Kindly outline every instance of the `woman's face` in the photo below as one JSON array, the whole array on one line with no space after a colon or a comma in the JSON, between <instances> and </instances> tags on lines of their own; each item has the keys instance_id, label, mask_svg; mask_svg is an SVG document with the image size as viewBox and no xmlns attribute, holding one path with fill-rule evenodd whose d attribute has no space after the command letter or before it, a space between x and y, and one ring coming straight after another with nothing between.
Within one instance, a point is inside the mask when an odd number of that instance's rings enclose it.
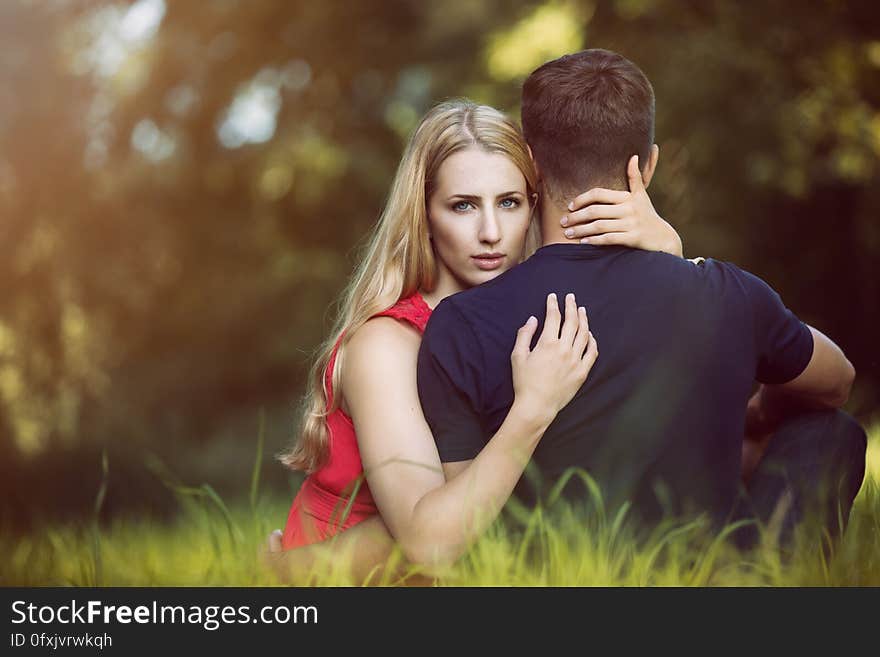
<instances>
[{"instance_id":1,"label":"woman's face","mask_svg":"<svg viewBox=\"0 0 880 657\"><path fill-rule=\"evenodd\" d=\"M428 201L428 218L435 253L438 260L438 288L450 288L445 293L451 293L489 281L519 262L522 254L531 213L525 178L513 161L503 154L488 152L476 146L455 153L446 159L439 168L434 190Z\"/></svg>"}]
</instances>

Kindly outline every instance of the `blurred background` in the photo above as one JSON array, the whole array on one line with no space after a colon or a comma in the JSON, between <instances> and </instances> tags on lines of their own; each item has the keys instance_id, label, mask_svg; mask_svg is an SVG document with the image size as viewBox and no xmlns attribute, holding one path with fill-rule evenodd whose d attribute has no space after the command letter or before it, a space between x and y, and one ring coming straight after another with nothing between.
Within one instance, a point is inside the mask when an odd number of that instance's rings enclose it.
<instances>
[{"instance_id":1,"label":"blurred background","mask_svg":"<svg viewBox=\"0 0 880 657\"><path fill-rule=\"evenodd\" d=\"M405 139L422 113L437 100L463 95L517 114L521 80L542 61L589 46L617 50L642 67L655 85L660 166L650 191L658 211L680 231L687 254L727 259L765 278L800 316L839 342L859 374L848 409L867 423L880 411L880 371L876 344L880 313L880 15L873 1L597 0L501 0L313 2L306 0L1 0L0 5L0 450L0 528L19 531L44 518L70 520L91 513L102 478L102 452L110 465L102 514L171 514L176 502L162 477L194 484L209 482L222 496L247 496L255 460L267 490L290 497L300 481L272 458L294 439L297 407L311 353L328 328L334 300L352 269L355 250L377 219Z\"/></svg>"}]
</instances>

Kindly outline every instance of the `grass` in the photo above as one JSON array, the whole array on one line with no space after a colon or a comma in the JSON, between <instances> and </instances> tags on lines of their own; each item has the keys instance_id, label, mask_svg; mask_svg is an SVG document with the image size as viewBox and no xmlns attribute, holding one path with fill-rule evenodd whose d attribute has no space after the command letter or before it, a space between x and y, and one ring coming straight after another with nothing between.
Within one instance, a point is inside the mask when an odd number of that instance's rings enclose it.
<instances>
[{"instance_id":1,"label":"grass","mask_svg":"<svg viewBox=\"0 0 880 657\"><path fill-rule=\"evenodd\" d=\"M607 518L598 513L587 525L569 509L537 510L521 519L522 529L513 534L498 522L459 562L433 582L443 586L880 586L880 423L869 431L868 464L864 483L854 505L846 535L828 556L821 550L800 544L786 557L770 545L745 553L736 552L721 536L707 536L698 523L661 526L649 540L637 544L627 533L622 514ZM278 584L271 572L263 567L257 555L268 532L284 523L290 499L275 499L259 493L259 468L255 468L248 497L228 506L207 483L195 488L183 484L156 462L151 467L179 497L181 510L174 523L119 518L104 526L97 522L104 496L104 485L96 496L93 522L85 525L47 525L27 536L0 536L0 550L6 557L0 567L0 586L257 586ZM327 586L352 585L339 554L316 564L308 583ZM400 581L389 575L374 577L370 584L393 585Z\"/></svg>"}]
</instances>

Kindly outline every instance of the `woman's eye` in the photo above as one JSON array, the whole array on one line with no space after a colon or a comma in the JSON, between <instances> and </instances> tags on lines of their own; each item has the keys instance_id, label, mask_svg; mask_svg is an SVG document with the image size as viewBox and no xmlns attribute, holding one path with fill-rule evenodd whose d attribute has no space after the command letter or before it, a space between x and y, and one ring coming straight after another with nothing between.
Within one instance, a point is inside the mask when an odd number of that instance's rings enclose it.
<instances>
[{"instance_id":1,"label":"woman's eye","mask_svg":"<svg viewBox=\"0 0 880 657\"><path fill-rule=\"evenodd\" d=\"M471 207L471 203L466 201L459 201L453 205L453 210L460 212L467 211Z\"/></svg>"},{"instance_id":2,"label":"woman's eye","mask_svg":"<svg viewBox=\"0 0 880 657\"><path fill-rule=\"evenodd\" d=\"M500 204L502 208L511 209L515 208L519 206L519 202L515 199L511 198L507 198L502 200Z\"/></svg>"}]
</instances>

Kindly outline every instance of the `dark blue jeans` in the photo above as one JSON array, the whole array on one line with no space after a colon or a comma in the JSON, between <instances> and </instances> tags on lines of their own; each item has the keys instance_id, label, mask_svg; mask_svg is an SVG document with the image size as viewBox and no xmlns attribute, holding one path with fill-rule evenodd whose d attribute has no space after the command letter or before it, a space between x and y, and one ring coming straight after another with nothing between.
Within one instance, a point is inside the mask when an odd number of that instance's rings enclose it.
<instances>
[{"instance_id":1,"label":"dark blue jeans","mask_svg":"<svg viewBox=\"0 0 880 657\"><path fill-rule=\"evenodd\" d=\"M737 530L735 540L741 548L751 548L760 540L761 528L776 527L780 546L789 547L799 526L808 532L808 540L817 540L827 547L827 539L833 540L842 535L847 523L851 507L864 479L867 438L864 429L850 416L843 412L835 410L810 412L791 418L781 425L770 440L766 451L747 488L743 490L734 515L735 519L753 519L759 521Z\"/></svg>"}]
</instances>

